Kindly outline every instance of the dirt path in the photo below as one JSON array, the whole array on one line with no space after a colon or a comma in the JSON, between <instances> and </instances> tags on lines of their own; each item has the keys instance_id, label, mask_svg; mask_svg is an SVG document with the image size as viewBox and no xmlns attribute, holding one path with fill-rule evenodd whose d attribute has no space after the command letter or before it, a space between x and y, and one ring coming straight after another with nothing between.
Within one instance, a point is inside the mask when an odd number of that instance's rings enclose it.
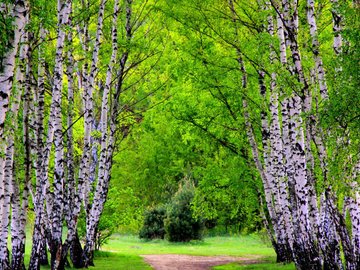
<instances>
[{"instance_id":1,"label":"dirt path","mask_svg":"<svg viewBox=\"0 0 360 270\"><path fill-rule=\"evenodd\" d=\"M150 264L155 270L208 270L214 266L226 264L233 262L242 262L246 264L256 263L260 262L256 260L238 257L224 256L196 256L184 255L168 254L166 255L141 255L144 259L146 263Z\"/></svg>"}]
</instances>

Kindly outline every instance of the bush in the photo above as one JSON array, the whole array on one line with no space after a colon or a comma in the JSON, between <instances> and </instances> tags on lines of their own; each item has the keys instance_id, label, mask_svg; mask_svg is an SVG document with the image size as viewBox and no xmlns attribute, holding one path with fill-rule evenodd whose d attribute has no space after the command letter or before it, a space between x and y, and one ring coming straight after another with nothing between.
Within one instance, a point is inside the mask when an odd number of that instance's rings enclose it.
<instances>
[{"instance_id":1,"label":"bush","mask_svg":"<svg viewBox=\"0 0 360 270\"><path fill-rule=\"evenodd\" d=\"M164 221L166 214L166 208L163 206L159 206L151 210L146 211L145 214L144 222L143 226L140 231L139 236L141 238L150 240L151 239L164 239L165 233L164 225Z\"/></svg>"},{"instance_id":2,"label":"bush","mask_svg":"<svg viewBox=\"0 0 360 270\"><path fill-rule=\"evenodd\" d=\"M167 213L166 217L164 221L166 236L167 239L172 242L187 242L194 239L197 240L201 239L204 226L203 220L195 219L193 216L191 208L191 202L194 197L195 189L193 185L189 180L181 186L178 191L175 195L170 203L167 208Z\"/></svg>"}]
</instances>

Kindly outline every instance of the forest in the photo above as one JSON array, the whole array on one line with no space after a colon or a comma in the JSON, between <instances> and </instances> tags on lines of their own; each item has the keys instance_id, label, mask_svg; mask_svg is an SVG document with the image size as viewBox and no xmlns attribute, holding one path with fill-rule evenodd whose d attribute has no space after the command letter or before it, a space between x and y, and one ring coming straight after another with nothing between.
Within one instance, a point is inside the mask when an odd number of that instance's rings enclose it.
<instances>
[{"instance_id":1,"label":"forest","mask_svg":"<svg viewBox=\"0 0 360 270\"><path fill-rule=\"evenodd\" d=\"M69 260L75 268L85 268L94 265L94 252L112 233L138 234L149 211L174 205L180 200L182 189L191 189L189 212L194 220L201 220L206 231L219 234L265 232L276 254L277 262L295 264L296 268L305 270L336 269L359 270L360 263L360 0L56 0L0 0L0 270L39 270L41 265L50 263L51 269L64 269ZM28 264L24 261L26 249L30 250Z\"/></svg>"}]
</instances>

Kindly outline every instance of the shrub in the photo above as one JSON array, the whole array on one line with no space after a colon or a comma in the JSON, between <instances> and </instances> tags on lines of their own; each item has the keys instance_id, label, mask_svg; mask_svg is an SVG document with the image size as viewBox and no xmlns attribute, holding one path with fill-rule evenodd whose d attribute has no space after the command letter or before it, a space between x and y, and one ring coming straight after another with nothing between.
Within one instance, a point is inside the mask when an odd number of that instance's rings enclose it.
<instances>
[{"instance_id":1,"label":"shrub","mask_svg":"<svg viewBox=\"0 0 360 270\"><path fill-rule=\"evenodd\" d=\"M168 206L167 209L166 217L164 221L166 236L167 239L172 242L187 242L194 239L197 240L201 239L204 226L203 221L199 219L194 219L191 208L191 202L194 197L195 190L194 186L190 181L186 181L179 189Z\"/></svg>"},{"instance_id":2,"label":"shrub","mask_svg":"<svg viewBox=\"0 0 360 270\"><path fill-rule=\"evenodd\" d=\"M140 231L139 236L141 238L150 240L151 239L164 239L165 234L164 223L164 219L166 215L166 208L163 206L159 206L151 210L146 211L145 213L144 222L143 226Z\"/></svg>"}]
</instances>

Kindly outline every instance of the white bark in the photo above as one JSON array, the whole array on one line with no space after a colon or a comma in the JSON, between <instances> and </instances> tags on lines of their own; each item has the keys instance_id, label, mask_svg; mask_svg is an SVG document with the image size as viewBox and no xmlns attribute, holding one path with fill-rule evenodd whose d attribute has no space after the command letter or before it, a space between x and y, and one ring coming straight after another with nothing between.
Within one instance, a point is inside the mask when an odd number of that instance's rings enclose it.
<instances>
[{"instance_id":1,"label":"white bark","mask_svg":"<svg viewBox=\"0 0 360 270\"><path fill-rule=\"evenodd\" d=\"M260 175L264 188L266 205L268 209L271 221L275 231L275 237L277 240L277 224L276 213L272 203L272 191L264 169L259 156L259 152L250 120L248 109L247 101L243 98L243 107L246 129L246 130L250 145L252 152L252 156L256 167Z\"/></svg>"},{"instance_id":2,"label":"white bark","mask_svg":"<svg viewBox=\"0 0 360 270\"><path fill-rule=\"evenodd\" d=\"M44 107L45 85L45 65L44 52L46 32L42 26L40 29L40 43L38 51L38 74L37 85L35 93L35 99L37 104L35 113L36 122L35 126L36 130L36 191L33 199L35 212L35 218L32 243L32 252L31 252L29 268L34 269L40 269L41 252L45 248L43 244L45 241L45 234L44 229L46 216L45 207L46 186L47 186L46 180L43 176L44 170L43 171L44 149L43 135L44 133Z\"/></svg>"},{"instance_id":3,"label":"white bark","mask_svg":"<svg viewBox=\"0 0 360 270\"><path fill-rule=\"evenodd\" d=\"M320 209L319 244L321 250L323 254L323 260L324 260L323 264L326 269L343 269L340 250L339 241L336 231L335 225L333 221L327 200L324 192L321 196Z\"/></svg>"},{"instance_id":4,"label":"white bark","mask_svg":"<svg viewBox=\"0 0 360 270\"><path fill-rule=\"evenodd\" d=\"M12 185L11 200L12 211L11 224L11 239L12 251L11 268L15 270L21 269L24 265L25 231L26 212L27 200L27 187L25 183L23 194L23 208L21 205L21 197L19 185L16 181L14 173L13 161L14 151L14 135L17 128L16 121L15 121L13 129L8 138L8 155L9 159L7 160L9 173L9 181ZM16 92L17 97L11 105L12 117L17 120L19 105L23 89L25 86L24 76L28 46L26 43L20 47L19 58L21 64L17 67L16 76ZM23 41L27 43L27 35L23 35Z\"/></svg>"},{"instance_id":5,"label":"white bark","mask_svg":"<svg viewBox=\"0 0 360 270\"><path fill-rule=\"evenodd\" d=\"M80 203L76 203L76 199L77 193L75 179L74 151L73 138L73 130L74 100L74 72L73 68L74 64L74 61L72 53L72 49L70 49L67 54L67 65L66 72L68 84L67 101L68 101L67 114L67 149L66 160L67 176L65 197L64 208L64 213L68 228L67 241L71 243L75 237L76 233L76 229L78 216L80 212ZM68 38L69 46L72 47L72 33L68 33Z\"/></svg>"},{"instance_id":6,"label":"white bark","mask_svg":"<svg viewBox=\"0 0 360 270\"><path fill-rule=\"evenodd\" d=\"M271 85L270 109L271 115L270 137L270 141L272 148L271 157L272 169L271 173L273 177L277 179L278 183L278 198L280 209L279 209L281 217L281 233L285 238L292 248L293 240L293 229L291 215L289 206L289 199L287 179L285 173L282 156L283 152L283 145L281 135L281 129L279 115L279 105L277 89L275 89L275 74L273 74Z\"/></svg>"},{"instance_id":7,"label":"white bark","mask_svg":"<svg viewBox=\"0 0 360 270\"><path fill-rule=\"evenodd\" d=\"M90 164L91 142L90 138L91 136L93 120L93 95L95 76L97 72L98 58L101 42L103 23L105 4L106 0L102 0L99 7L98 20L97 24L97 28L94 47L92 55L92 60L90 70L88 73L86 64L84 70L82 77L84 78L84 82L82 84L84 107L85 112L84 117L84 143L83 154L81 159L79 175L78 182L79 180L79 190L82 191L81 198L84 204L85 212L86 210L87 214L91 207L89 203L90 184L89 180L90 174ZM86 49L87 45L85 41L83 47Z\"/></svg>"},{"instance_id":8,"label":"white bark","mask_svg":"<svg viewBox=\"0 0 360 270\"><path fill-rule=\"evenodd\" d=\"M308 235L311 230L309 224L308 196L307 177L306 171L305 148L304 132L302 127L303 123L301 115L301 98L295 95L289 100L289 104L290 130L289 130L291 145L291 158L293 162L294 172L293 177L294 177L296 197L298 208L299 227L303 235L305 243L309 241Z\"/></svg>"},{"instance_id":9,"label":"white bark","mask_svg":"<svg viewBox=\"0 0 360 270\"><path fill-rule=\"evenodd\" d=\"M5 183L4 178L4 174L5 162L4 158L0 158L0 204L1 202L0 208L1 206L0 213L1 214L0 221L0 252L1 250L0 257L0 269L6 269L4 270L10 269L8 258L7 244L8 236L8 230L7 232L9 214L8 210L8 206L4 204L6 203L5 194L9 194L9 187L7 183Z\"/></svg>"},{"instance_id":10,"label":"white bark","mask_svg":"<svg viewBox=\"0 0 360 270\"><path fill-rule=\"evenodd\" d=\"M319 46L316 20L315 15L315 7L314 0L307 0L307 16L308 22L310 29L310 34L312 38L312 48L315 64L318 81L319 85L321 98L324 100L328 100L328 91L325 78L325 71L324 71L322 59L320 55L320 50Z\"/></svg>"},{"instance_id":11,"label":"white bark","mask_svg":"<svg viewBox=\"0 0 360 270\"><path fill-rule=\"evenodd\" d=\"M111 39L112 41L112 53L106 76L106 81L102 98L101 113L100 128L102 136L101 135L100 152L100 156L98 172L98 181L95 193L92 207L87 218L87 224L86 243L84 252L86 259L85 264L88 265L92 263L92 256L95 246L95 233L103 208L106 199L110 176L114 143L115 130L110 128L109 125L108 114L110 110L109 102L109 98L111 86L113 69L114 69L116 61L118 48L117 41L117 26L119 11L119 1L115 0L114 4Z\"/></svg>"},{"instance_id":12,"label":"white bark","mask_svg":"<svg viewBox=\"0 0 360 270\"><path fill-rule=\"evenodd\" d=\"M286 47L286 43L284 25L282 20L278 14L277 16L277 32L280 44L279 48L280 54L280 61L285 67L287 63Z\"/></svg>"},{"instance_id":13,"label":"white bark","mask_svg":"<svg viewBox=\"0 0 360 270\"><path fill-rule=\"evenodd\" d=\"M271 155L270 162L271 167L269 172L272 178L276 180L276 186L274 187L276 191L275 197L275 201L278 205L278 220L281 238L279 237L287 249L292 248L293 240L293 230L291 216L289 209L288 190L287 180L285 176L285 172L282 159L283 147L279 114L279 109L278 90L276 86L276 74L274 71L271 75L270 86L270 113L271 117L270 132ZM278 28L281 32L277 35L280 37L280 55L282 64L286 64L286 49L285 45L282 21ZM268 18L268 31L271 36L274 36L274 25L273 18L270 14ZM272 43L270 46L270 64L274 64L276 54Z\"/></svg>"},{"instance_id":14,"label":"white bark","mask_svg":"<svg viewBox=\"0 0 360 270\"><path fill-rule=\"evenodd\" d=\"M317 205L317 196L315 187L316 185L316 178L314 170L315 168L314 161L314 157L311 148L311 143L313 138L311 130L315 128L315 120L314 122L315 116L311 115L306 118L305 145L305 150L307 167L308 189L309 214L311 227L312 228L312 232L317 233L319 224L319 213ZM306 114L310 114L312 105L312 93L310 87L305 94L305 98L303 107ZM315 86L315 72L311 72L312 78L312 82ZM314 135L317 137L320 135L316 134Z\"/></svg>"},{"instance_id":15,"label":"white bark","mask_svg":"<svg viewBox=\"0 0 360 270\"><path fill-rule=\"evenodd\" d=\"M341 34L342 28L341 22L342 24L342 17L339 11L339 4L338 0L332 0L333 7L332 11L333 21L333 29L334 35L333 44L333 48L336 55L339 55L342 51L342 38Z\"/></svg>"},{"instance_id":16,"label":"white bark","mask_svg":"<svg viewBox=\"0 0 360 270\"><path fill-rule=\"evenodd\" d=\"M14 74L15 62L16 55L18 51L18 45L26 23L26 18L28 10L28 4L26 0L16 0L13 5L12 16L14 19L13 26L14 24L14 37L9 39L9 47L3 58L3 63L4 69L0 73L0 137L3 141L3 132L6 113L8 109L9 105L9 97L12 87ZM3 142L0 144L3 145Z\"/></svg>"},{"instance_id":17,"label":"white bark","mask_svg":"<svg viewBox=\"0 0 360 270\"><path fill-rule=\"evenodd\" d=\"M51 124L49 120L49 130L51 125L53 127L55 154L54 181L54 191L51 218L51 232L52 242L50 247L51 253L51 265L52 269L58 269L60 266L62 254L62 228L64 181L64 151L63 144L61 112L63 79L63 63L64 59L63 54L63 50L65 42L65 27L68 23L71 10L71 0L58 1L58 27L57 31L58 35L56 49L54 73L54 79L52 93L52 98L50 119L52 122Z\"/></svg>"},{"instance_id":18,"label":"white bark","mask_svg":"<svg viewBox=\"0 0 360 270\"><path fill-rule=\"evenodd\" d=\"M353 175L353 182L351 183L351 187L353 192L352 196L348 199L350 199L349 208L348 206L351 221L352 229L352 241L354 248L354 255L358 264L360 264L360 190L359 186L360 172L360 161L358 161L355 165Z\"/></svg>"},{"instance_id":19,"label":"white bark","mask_svg":"<svg viewBox=\"0 0 360 270\"><path fill-rule=\"evenodd\" d=\"M6 138L4 136L4 127L6 116L9 106L9 98L13 84L14 71L15 67L15 61L21 36L23 33L26 22L26 18L28 10L27 1L16 1L12 4L10 4L12 8L12 12L11 16L14 18L13 25L13 37L9 37L9 45L3 59L3 69L0 73L0 152L4 153L6 157L6 161L1 155L0 160L0 212L1 216L0 221L0 269L9 269L10 266L8 258L9 254L7 248L8 232L10 217L10 200L12 168L13 151L13 141L10 137L8 143ZM6 149L6 142L8 145Z\"/></svg>"}]
</instances>

